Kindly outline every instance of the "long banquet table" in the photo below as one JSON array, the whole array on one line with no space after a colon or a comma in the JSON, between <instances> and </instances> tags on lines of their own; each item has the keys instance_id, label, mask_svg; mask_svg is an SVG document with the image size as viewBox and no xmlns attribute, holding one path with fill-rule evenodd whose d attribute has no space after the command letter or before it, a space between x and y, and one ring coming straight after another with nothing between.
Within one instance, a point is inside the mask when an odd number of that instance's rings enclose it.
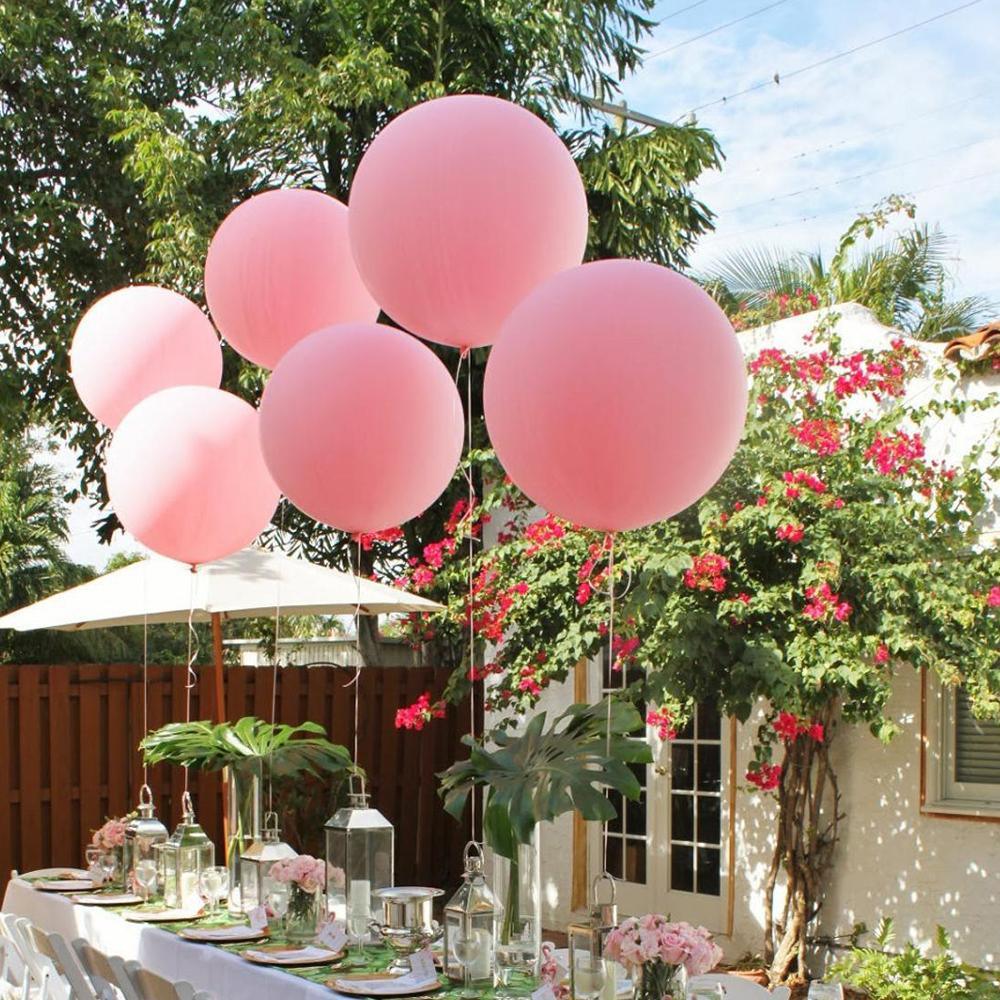
<instances>
[{"instance_id":1,"label":"long banquet table","mask_svg":"<svg viewBox=\"0 0 1000 1000\"><path fill-rule=\"evenodd\" d=\"M173 981L186 980L197 989L209 991L220 1000L272 1000L276 995L285 1000L330 1000L338 995L327 987L296 973L254 965L230 948L190 942L169 931L150 925L126 920L121 914L102 907L76 904L59 894L40 891L21 878L14 878L8 883L2 909L28 918L43 931L58 933L69 941L82 937L103 953L137 961L143 966ZM312 974L320 979L322 974L312 969Z\"/></svg>"}]
</instances>

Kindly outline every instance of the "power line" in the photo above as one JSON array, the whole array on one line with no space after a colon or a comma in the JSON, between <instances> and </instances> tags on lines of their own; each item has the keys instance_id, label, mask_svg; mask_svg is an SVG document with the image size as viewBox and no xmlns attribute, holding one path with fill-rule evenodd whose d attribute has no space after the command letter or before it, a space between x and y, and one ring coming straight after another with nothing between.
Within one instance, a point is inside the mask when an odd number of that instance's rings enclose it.
<instances>
[{"instance_id":1,"label":"power line","mask_svg":"<svg viewBox=\"0 0 1000 1000\"><path fill-rule=\"evenodd\" d=\"M659 22L662 23L675 17L701 6L709 0L697 0L699 1L674 11L663 17Z\"/></svg>"},{"instance_id":2,"label":"power line","mask_svg":"<svg viewBox=\"0 0 1000 1000\"><path fill-rule=\"evenodd\" d=\"M776 72L771 79L761 81L742 90L695 107L677 118L676 122L705 109L729 102L772 85L776 85L812 70L849 56L902 35L979 4L983 0L969 0L967 2L915 23L906 26L893 32L808 64L783 75Z\"/></svg>"},{"instance_id":3,"label":"power line","mask_svg":"<svg viewBox=\"0 0 1000 1000\"><path fill-rule=\"evenodd\" d=\"M824 153L845 146L862 142L868 139L897 129L940 113L996 93L995 89L991 88L946 104L940 105L904 119L884 125L872 131L832 142L796 153L791 156L764 161L752 169L732 171L727 170L724 174L715 179L717 184L730 178L754 175L776 165L797 161L819 153Z\"/></svg>"},{"instance_id":4,"label":"power line","mask_svg":"<svg viewBox=\"0 0 1000 1000\"><path fill-rule=\"evenodd\" d=\"M775 229L798 225L818 219L844 215L846 210L841 208L822 212L776 223L739 230L735 232L721 235L716 239L724 241ZM1000 174L1000 168L949 180L945 182L916 189L907 192L908 196L913 196L944 188L951 187L958 184L971 182ZM861 211L866 206L856 205L852 211Z\"/></svg>"},{"instance_id":5,"label":"power line","mask_svg":"<svg viewBox=\"0 0 1000 1000\"><path fill-rule=\"evenodd\" d=\"M894 169L935 158L942 155L959 151L988 142L996 141L997 135L942 149L907 160L898 161L867 171L821 184L734 206L728 206L718 209L717 213L741 211L750 208L769 204L807 193L811 193L842 184L852 182Z\"/></svg>"},{"instance_id":6,"label":"power line","mask_svg":"<svg viewBox=\"0 0 1000 1000\"><path fill-rule=\"evenodd\" d=\"M702 33L650 54L643 59L644 63L692 43L717 33L725 29L754 17L787 2L787 0L774 0L774 2L735 19L715 27Z\"/></svg>"}]
</instances>

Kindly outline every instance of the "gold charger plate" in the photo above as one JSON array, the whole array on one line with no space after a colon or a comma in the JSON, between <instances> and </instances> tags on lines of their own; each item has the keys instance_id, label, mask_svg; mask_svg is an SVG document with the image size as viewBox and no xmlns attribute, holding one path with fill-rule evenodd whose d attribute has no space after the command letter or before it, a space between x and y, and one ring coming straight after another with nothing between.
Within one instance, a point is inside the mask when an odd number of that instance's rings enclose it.
<instances>
[{"instance_id":1,"label":"gold charger plate","mask_svg":"<svg viewBox=\"0 0 1000 1000\"><path fill-rule=\"evenodd\" d=\"M389 973L356 973L332 978L326 981L326 985L338 992L355 996L368 997L401 997L421 995L436 992L443 988L439 981L419 986L402 987L395 991L381 990L375 993L366 990L362 987L352 985L352 981L364 982L376 980L381 981L390 981L404 977Z\"/></svg>"},{"instance_id":2,"label":"gold charger plate","mask_svg":"<svg viewBox=\"0 0 1000 1000\"><path fill-rule=\"evenodd\" d=\"M44 892L53 892L78 893L85 892L94 888L94 883L90 878L80 879L74 879L58 878L50 880L43 880L35 882L33 887Z\"/></svg>"},{"instance_id":3,"label":"gold charger plate","mask_svg":"<svg viewBox=\"0 0 1000 1000\"><path fill-rule=\"evenodd\" d=\"M296 947L291 945L272 945L254 949L247 949L241 953L243 958L255 964L277 967L297 967L333 964L343 959L344 951L337 951L313 945ZM306 952L301 958L293 957L295 952Z\"/></svg>"},{"instance_id":4,"label":"gold charger plate","mask_svg":"<svg viewBox=\"0 0 1000 1000\"><path fill-rule=\"evenodd\" d=\"M74 902L82 905L103 906L127 906L140 904L145 901L140 896L130 893L110 893L92 892L75 894L68 897Z\"/></svg>"},{"instance_id":5,"label":"gold charger plate","mask_svg":"<svg viewBox=\"0 0 1000 1000\"><path fill-rule=\"evenodd\" d=\"M152 923L163 922L185 922L199 919L204 915L202 911L184 910L180 908L165 908L154 910L133 910L122 915L125 919L134 922Z\"/></svg>"}]
</instances>

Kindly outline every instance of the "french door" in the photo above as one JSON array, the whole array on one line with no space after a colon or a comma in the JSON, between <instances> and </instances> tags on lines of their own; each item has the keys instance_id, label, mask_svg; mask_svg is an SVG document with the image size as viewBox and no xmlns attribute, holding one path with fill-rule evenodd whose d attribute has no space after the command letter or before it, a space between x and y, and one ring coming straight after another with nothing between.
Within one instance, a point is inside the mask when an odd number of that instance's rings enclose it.
<instances>
[{"instance_id":1,"label":"french door","mask_svg":"<svg viewBox=\"0 0 1000 1000\"><path fill-rule=\"evenodd\" d=\"M589 870L592 875L605 869L618 880L618 902L622 915L656 912L704 926L717 933L726 933L728 907L729 789L733 777L729 770L730 726L710 704L701 704L674 741L659 746L654 734L647 734L654 745L654 762L650 765L632 765L643 789L639 801L628 801L615 791L608 791L618 816L606 825L590 824ZM609 672L607 655L592 668L590 691L599 683L602 696L623 686L621 674Z\"/></svg>"}]
</instances>

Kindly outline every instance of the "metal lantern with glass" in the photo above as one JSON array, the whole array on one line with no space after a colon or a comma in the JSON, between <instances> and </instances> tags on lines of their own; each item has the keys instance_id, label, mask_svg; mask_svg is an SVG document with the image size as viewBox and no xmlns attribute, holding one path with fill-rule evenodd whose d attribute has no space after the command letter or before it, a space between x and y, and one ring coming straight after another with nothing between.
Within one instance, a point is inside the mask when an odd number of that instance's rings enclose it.
<instances>
[{"instance_id":1,"label":"metal lantern with glass","mask_svg":"<svg viewBox=\"0 0 1000 1000\"><path fill-rule=\"evenodd\" d=\"M606 872L594 880L592 891L593 900L585 920L571 923L567 929L571 997L580 1000L593 996L592 988L595 981L601 981L601 989L597 992L606 1000L614 1000L617 988L616 963L603 957L605 940L608 934L618 925L618 909L616 901L616 887L614 878ZM602 883L610 888L609 899L601 901L599 897ZM577 978L585 974L587 982L577 982Z\"/></svg>"},{"instance_id":2,"label":"metal lantern with glass","mask_svg":"<svg viewBox=\"0 0 1000 1000\"><path fill-rule=\"evenodd\" d=\"M200 906L199 877L202 870L214 865L215 855L215 846L196 821L190 793L185 791L182 798L182 820L161 851L165 902L168 907L191 907Z\"/></svg>"},{"instance_id":3,"label":"metal lantern with glass","mask_svg":"<svg viewBox=\"0 0 1000 1000\"><path fill-rule=\"evenodd\" d=\"M142 784L139 794L139 803L136 813L126 824L123 857L123 867L127 887L135 873L137 865L143 862L150 862L143 869L151 867L155 874L155 860L154 849L155 845L167 841L169 834L162 822L157 818L151 790L148 785Z\"/></svg>"},{"instance_id":4,"label":"metal lantern with glass","mask_svg":"<svg viewBox=\"0 0 1000 1000\"><path fill-rule=\"evenodd\" d=\"M444 909L444 972L452 981L461 981L464 985L463 996L476 996L477 992L493 987L495 950L501 913L499 905L485 878L482 848L471 840L466 846L464 856L465 867L463 883Z\"/></svg>"},{"instance_id":5,"label":"metal lantern with glass","mask_svg":"<svg viewBox=\"0 0 1000 1000\"><path fill-rule=\"evenodd\" d=\"M297 852L287 844L281 841L277 813L268 811L265 816L261 838L244 851L240 859L240 883L242 895L242 905L248 912L260 905L265 905L273 887L273 881L270 877L270 869L275 862L297 857Z\"/></svg>"},{"instance_id":6,"label":"metal lantern with glass","mask_svg":"<svg viewBox=\"0 0 1000 1000\"><path fill-rule=\"evenodd\" d=\"M348 804L338 810L325 824L328 905L336 919L367 928L373 913L373 893L394 886L394 827L377 809L370 807L363 781L359 792L355 790L355 778L352 774Z\"/></svg>"}]
</instances>

